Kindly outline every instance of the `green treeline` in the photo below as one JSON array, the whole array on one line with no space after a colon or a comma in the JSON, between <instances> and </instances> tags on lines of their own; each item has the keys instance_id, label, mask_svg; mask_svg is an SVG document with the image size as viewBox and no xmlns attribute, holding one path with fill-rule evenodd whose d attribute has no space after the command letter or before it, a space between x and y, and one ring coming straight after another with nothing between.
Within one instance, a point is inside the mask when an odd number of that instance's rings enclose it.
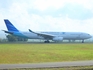
<instances>
[{"instance_id":1,"label":"green treeline","mask_svg":"<svg viewBox=\"0 0 93 70\"><path fill-rule=\"evenodd\" d=\"M28 39L16 36L12 35L8 34L10 35L6 35L7 38L9 42L21 41L27 41Z\"/></svg>"}]
</instances>

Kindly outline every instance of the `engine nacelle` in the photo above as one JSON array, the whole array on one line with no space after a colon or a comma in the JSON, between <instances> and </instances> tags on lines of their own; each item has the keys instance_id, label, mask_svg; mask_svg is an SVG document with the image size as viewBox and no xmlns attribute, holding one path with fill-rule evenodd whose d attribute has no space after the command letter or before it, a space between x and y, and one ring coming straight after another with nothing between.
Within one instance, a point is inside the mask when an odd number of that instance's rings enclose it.
<instances>
[{"instance_id":1,"label":"engine nacelle","mask_svg":"<svg viewBox=\"0 0 93 70\"><path fill-rule=\"evenodd\" d=\"M54 36L53 41L63 41L63 37L55 37Z\"/></svg>"}]
</instances>

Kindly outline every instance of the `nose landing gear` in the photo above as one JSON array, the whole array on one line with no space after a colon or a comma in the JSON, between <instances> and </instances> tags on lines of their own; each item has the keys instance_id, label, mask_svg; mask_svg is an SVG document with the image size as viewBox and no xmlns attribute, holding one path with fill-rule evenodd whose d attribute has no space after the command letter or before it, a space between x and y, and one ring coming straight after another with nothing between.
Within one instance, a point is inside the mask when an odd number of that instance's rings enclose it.
<instances>
[{"instance_id":1,"label":"nose landing gear","mask_svg":"<svg viewBox=\"0 0 93 70\"><path fill-rule=\"evenodd\" d=\"M82 43L84 43L84 40L82 40Z\"/></svg>"}]
</instances>

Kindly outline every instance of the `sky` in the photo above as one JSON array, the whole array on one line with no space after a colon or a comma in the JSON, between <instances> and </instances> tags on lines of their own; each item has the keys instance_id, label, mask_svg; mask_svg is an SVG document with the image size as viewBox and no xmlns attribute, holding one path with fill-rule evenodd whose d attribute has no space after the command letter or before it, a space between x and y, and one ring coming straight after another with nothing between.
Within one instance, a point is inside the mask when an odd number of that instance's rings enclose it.
<instances>
[{"instance_id":1,"label":"sky","mask_svg":"<svg viewBox=\"0 0 93 70\"><path fill-rule=\"evenodd\" d=\"M4 19L9 19L13 24L16 27L20 30L23 31L28 31L28 29L30 29L34 31L49 31L66 32L85 32L93 35L93 0L0 0L0 30L7 30L6 25L5 27ZM0 31L1 34L3 32L1 31Z\"/></svg>"}]
</instances>

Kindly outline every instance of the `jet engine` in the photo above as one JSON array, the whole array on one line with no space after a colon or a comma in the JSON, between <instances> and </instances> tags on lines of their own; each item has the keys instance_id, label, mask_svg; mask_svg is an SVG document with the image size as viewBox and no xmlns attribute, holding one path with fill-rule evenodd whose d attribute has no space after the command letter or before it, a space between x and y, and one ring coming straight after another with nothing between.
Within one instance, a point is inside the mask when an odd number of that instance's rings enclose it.
<instances>
[{"instance_id":1,"label":"jet engine","mask_svg":"<svg viewBox=\"0 0 93 70\"><path fill-rule=\"evenodd\" d=\"M63 41L63 37L55 37L54 36L53 41Z\"/></svg>"}]
</instances>

